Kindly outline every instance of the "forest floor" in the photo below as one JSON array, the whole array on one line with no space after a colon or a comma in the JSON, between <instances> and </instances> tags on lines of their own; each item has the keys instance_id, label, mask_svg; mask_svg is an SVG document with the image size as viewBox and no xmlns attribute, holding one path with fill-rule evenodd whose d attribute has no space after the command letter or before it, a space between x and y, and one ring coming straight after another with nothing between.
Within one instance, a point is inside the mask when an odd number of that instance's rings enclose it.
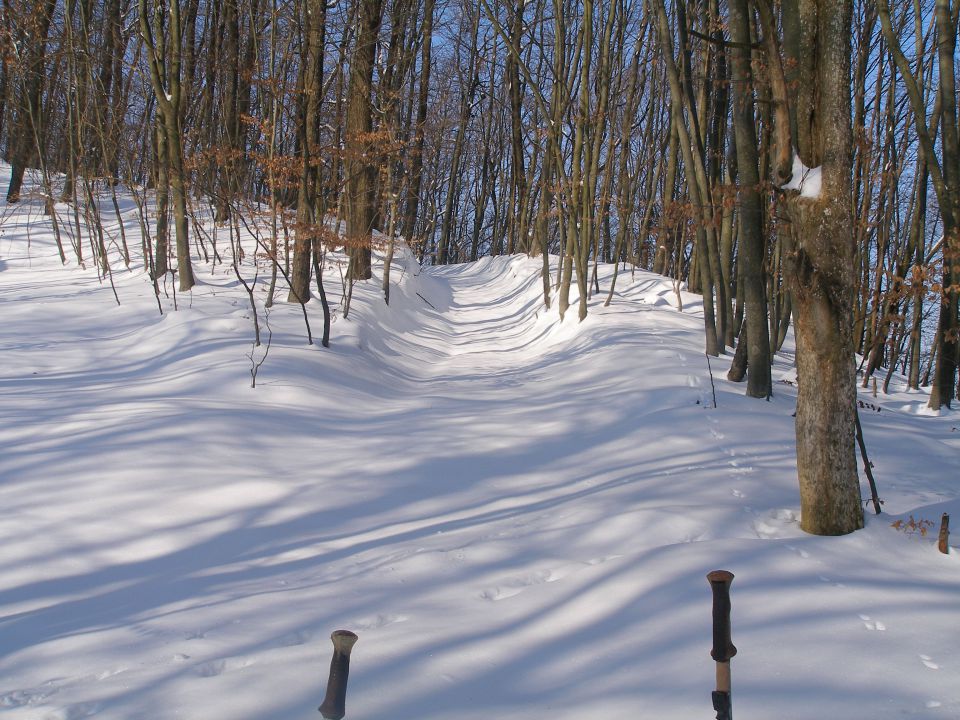
<instances>
[{"instance_id":1,"label":"forest floor","mask_svg":"<svg viewBox=\"0 0 960 720\"><path fill-rule=\"evenodd\" d=\"M252 368L266 348L254 348L250 300L230 265L196 264L198 287L176 295L168 281L158 301L138 259L126 270L116 251L117 227L105 206L114 291L93 266L62 265L38 201L0 210L0 711L9 720L133 719L278 720L319 717L335 628L356 631L347 702L347 720L571 720L575 718L687 720L712 717L711 598L706 572L732 570L733 702L738 720L960 718L960 555L936 552L936 527L944 511L960 521L960 413L926 414L926 394L907 392L897 377L888 396L861 391L863 427L885 509L859 532L835 539L801 533L792 418L796 399L790 351L777 356L773 399L754 401L725 377L730 357L706 361L699 298L684 292L682 311L670 282L649 273L621 273L612 304L603 308L612 268L600 267L600 289L583 324L543 309L539 261L515 256L422 270L407 249L398 250L389 308L379 292L380 255L373 280L355 286L348 320L342 317L342 256L327 257L326 286L334 306L331 346L308 345L301 308L278 301L265 317L268 270L250 246L239 272L254 288L260 320L272 329L269 351L251 388ZM135 204L122 197L128 244L140 245ZM319 302L307 306L314 336L322 327ZM219 228L220 253L229 261L229 244Z\"/></svg>"}]
</instances>

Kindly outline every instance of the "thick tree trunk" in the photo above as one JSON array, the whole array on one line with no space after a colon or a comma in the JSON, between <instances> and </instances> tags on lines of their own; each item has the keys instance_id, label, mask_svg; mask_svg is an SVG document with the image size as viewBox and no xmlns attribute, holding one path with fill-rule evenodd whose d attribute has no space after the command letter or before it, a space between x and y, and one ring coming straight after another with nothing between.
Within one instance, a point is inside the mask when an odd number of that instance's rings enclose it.
<instances>
[{"instance_id":1,"label":"thick tree trunk","mask_svg":"<svg viewBox=\"0 0 960 720\"><path fill-rule=\"evenodd\" d=\"M348 277L353 280L369 279L372 275L371 264L371 238L375 217L375 199L379 152L373 136L371 90L377 39L382 19L383 0L361 0L359 32L351 63L345 126L347 155L346 170L346 226L349 257Z\"/></svg>"},{"instance_id":2,"label":"thick tree trunk","mask_svg":"<svg viewBox=\"0 0 960 720\"><path fill-rule=\"evenodd\" d=\"M802 118L798 144L801 160L809 167L821 166L822 186L819 197L801 197L795 190L785 204L795 249L789 260L794 306L799 390L796 417L797 464L801 499L801 529L816 535L843 535L864 526L855 453L856 384L853 327L854 250L850 199L852 159L850 56L852 0L821 0L804 4L808 13L802 20L813 23L811 44L800 50L813 57L813 66L800 76L800 98L814 98L816 102L800 103L810 114Z\"/></svg>"}]
</instances>

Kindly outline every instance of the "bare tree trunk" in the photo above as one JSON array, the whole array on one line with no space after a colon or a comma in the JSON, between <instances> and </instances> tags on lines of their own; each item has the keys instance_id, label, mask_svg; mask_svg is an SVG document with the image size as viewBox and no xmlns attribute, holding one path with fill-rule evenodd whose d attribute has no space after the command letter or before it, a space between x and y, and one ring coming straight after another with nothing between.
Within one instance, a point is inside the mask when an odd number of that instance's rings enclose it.
<instances>
[{"instance_id":1,"label":"bare tree trunk","mask_svg":"<svg viewBox=\"0 0 960 720\"><path fill-rule=\"evenodd\" d=\"M304 34L301 51L300 86L302 90L299 123L301 162L294 250L290 273L290 288L288 301L302 303L310 300L311 253L318 251L319 237L324 217L317 215L318 189L319 119L323 79L324 41L327 6L325 0L304 0L303 7L305 14L303 21Z\"/></svg>"},{"instance_id":2,"label":"bare tree trunk","mask_svg":"<svg viewBox=\"0 0 960 720\"><path fill-rule=\"evenodd\" d=\"M703 192L706 187L701 155L694 157L694 141L684 119L683 108L685 102L689 104L689 94L683 90L679 71L673 57L673 44L663 0L655 0L654 6L657 13L660 41L669 79L672 114L687 175L687 185L691 200L699 215L696 228L698 261L703 284L702 293L704 309L705 351L711 355L719 355L720 350L714 309L710 260L709 240L707 230L711 220L707 199ZM690 107L690 117L695 118L695 108Z\"/></svg>"},{"instance_id":3,"label":"bare tree trunk","mask_svg":"<svg viewBox=\"0 0 960 720\"><path fill-rule=\"evenodd\" d=\"M795 49L803 57L796 87L798 128L797 143L800 158L807 167L821 167L822 187L818 197L804 197L792 190L783 205L796 248L789 259L790 281L793 290L799 390L796 415L797 464L801 501L801 529L816 535L837 535L849 533L864 526L855 453L856 387L853 334L854 250L850 196L852 164L850 51L852 0L810 0L797 6L785 6L785 27L795 21L803 30L803 42ZM788 98L779 95L777 102L788 103Z\"/></svg>"},{"instance_id":4,"label":"bare tree trunk","mask_svg":"<svg viewBox=\"0 0 960 720\"><path fill-rule=\"evenodd\" d=\"M26 167L34 153L40 150L39 143L41 136L41 96L45 74L44 70L47 38L56 0L34 0L26 27L22 28L21 49L25 49L22 68L23 80L14 128L11 132L11 177L7 194L7 203L14 203L19 201Z\"/></svg>"},{"instance_id":5,"label":"bare tree trunk","mask_svg":"<svg viewBox=\"0 0 960 720\"><path fill-rule=\"evenodd\" d=\"M359 32L351 63L346 116L346 206L347 238L349 257L348 278L352 280L368 279L372 276L371 263L371 238L375 217L375 199L379 152L378 143L373 137L372 108L371 95L376 45L382 20L383 0L360 0Z\"/></svg>"},{"instance_id":6,"label":"bare tree trunk","mask_svg":"<svg viewBox=\"0 0 960 720\"><path fill-rule=\"evenodd\" d=\"M506 252L511 253L521 249L528 250L523 211L527 192L524 162L524 145L522 135L522 87L517 54L509 51L506 61L506 80L508 87L510 110L511 142L511 161L510 166L511 180L508 209ZM522 36L525 0L514 0L510 8L512 14L510 26L510 41L517 50L522 47Z\"/></svg>"},{"instance_id":7,"label":"bare tree trunk","mask_svg":"<svg viewBox=\"0 0 960 720\"><path fill-rule=\"evenodd\" d=\"M238 0L222 0L221 8L223 29L222 62L221 69L224 74L223 91L223 113L221 145L217 154L219 170L213 180L213 186L217 188L214 200L215 210L215 222L221 223L229 221L231 205L238 188L236 175L238 164L236 154L239 150L240 120L238 116L238 99L240 79L239 51L240 35L240 26Z\"/></svg>"},{"instance_id":8,"label":"bare tree trunk","mask_svg":"<svg viewBox=\"0 0 960 720\"><path fill-rule=\"evenodd\" d=\"M936 0L934 12L937 30L941 145L942 159L938 159L934 146L935 131L928 126L926 107L920 81L902 50L891 21L888 0L876 0L884 39L890 49L905 84L913 112L917 135L937 197L944 226L942 291L937 333L936 362L929 406L936 411L944 406L949 407L955 394L958 357L960 350L960 258L960 134L960 121L956 99L956 42L959 5L951 7L951 0Z\"/></svg>"},{"instance_id":9,"label":"bare tree trunk","mask_svg":"<svg viewBox=\"0 0 960 720\"><path fill-rule=\"evenodd\" d=\"M729 0L729 26L734 45L732 53L733 116L736 139L739 207L739 238L740 242L739 261L742 265L740 276L744 287L747 353L747 396L766 399L772 393L770 349L763 265L765 252L763 232L763 211L760 193L760 183L752 83L749 18L747 0Z\"/></svg>"},{"instance_id":10,"label":"bare tree trunk","mask_svg":"<svg viewBox=\"0 0 960 720\"><path fill-rule=\"evenodd\" d=\"M181 76L182 69L180 0L168 0L166 14L161 4L154 4L154 16L152 24L148 11L147 0L139 0L141 32L148 55L148 64L168 156L169 180L172 193L180 291L188 291L195 283L191 260L187 211L187 193L183 151L182 117L183 107ZM156 38L162 39L163 17L169 13L169 50L156 42Z\"/></svg>"},{"instance_id":11,"label":"bare tree trunk","mask_svg":"<svg viewBox=\"0 0 960 720\"><path fill-rule=\"evenodd\" d=\"M424 130L427 118L432 60L433 17L435 0L424 0L424 14L421 31L422 39L420 70L420 80L417 99L417 114L411 153L410 181L408 185L407 200L402 232L408 243L412 241L418 216L423 172L423 153L425 141L425 134Z\"/></svg>"},{"instance_id":12,"label":"bare tree trunk","mask_svg":"<svg viewBox=\"0 0 960 720\"><path fill-rule=\"evenodd\" d=\"M470 25L469 40L466 44L468 58L465 65L461 62L456 63L464 71L460 79L461 99L454 149L450 161L451 165L440 237L437 249L436 262L441 265L449 263L451 237L455 220L455 201L461 181L461 164L476 91L479 83L479 77L476 67L479 51L477 40L479 25L479 11L471 14L467 21Z\"/></svg>"}]
</instances>

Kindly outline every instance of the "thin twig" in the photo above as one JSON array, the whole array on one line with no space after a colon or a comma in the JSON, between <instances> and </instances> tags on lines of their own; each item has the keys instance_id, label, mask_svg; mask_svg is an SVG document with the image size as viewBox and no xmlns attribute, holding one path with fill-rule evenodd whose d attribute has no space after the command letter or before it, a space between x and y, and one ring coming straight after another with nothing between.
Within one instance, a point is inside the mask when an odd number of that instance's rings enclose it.
<instances>
[{"instance_id":1,"label":"thin twig","mask_svg":"<svg viewBox=\"0 0 960 720\"><path fill-rule=\"evenodd\" d=\"M712 367L709 354L705 352L705 355L707 362L712 391L713 404L713 408L716 409L718 408L717 401L716 392Z\"/></svg>"}]
</instances>

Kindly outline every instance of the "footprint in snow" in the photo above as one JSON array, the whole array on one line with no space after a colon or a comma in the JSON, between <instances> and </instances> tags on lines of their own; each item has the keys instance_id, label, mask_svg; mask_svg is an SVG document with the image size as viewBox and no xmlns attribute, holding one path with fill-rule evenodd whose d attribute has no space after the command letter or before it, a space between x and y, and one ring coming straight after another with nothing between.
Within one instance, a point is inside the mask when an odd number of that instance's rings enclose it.
<instances>
[{"instance_id":1,"label":"footprint in snow","mask_svg":"<svg viewBox=\"0 0 960 720\"><path fill-rule=\"evenodd\" d=\"M743 492L737 489L732 489L731 492L732 495L737 498L744 498L745 496Z\"/></svg>"},{"instance_id":2,"label":"footprint in snow","mask_svg":"<svg viewBox=\"0 0 960 720\"><path fill-rule=\"evenodd\" d=\"M859 616L860 620L864 622L864 627L869 630L884 631L887 629L884 622L872 620L869 615L860 614Z\"/></svg>"},{"instance_id":3,"label":"footprint in snow","mask_svg":"<svg viewBox=\"0 0 960 720\"><path fill-rule=\"evenodd\" d=\"M926 655L920 655L919 657L924 666L932 670L939 670L940 666L936 663L932 661L931 657Z\"/></svg>"}]
</instances>

